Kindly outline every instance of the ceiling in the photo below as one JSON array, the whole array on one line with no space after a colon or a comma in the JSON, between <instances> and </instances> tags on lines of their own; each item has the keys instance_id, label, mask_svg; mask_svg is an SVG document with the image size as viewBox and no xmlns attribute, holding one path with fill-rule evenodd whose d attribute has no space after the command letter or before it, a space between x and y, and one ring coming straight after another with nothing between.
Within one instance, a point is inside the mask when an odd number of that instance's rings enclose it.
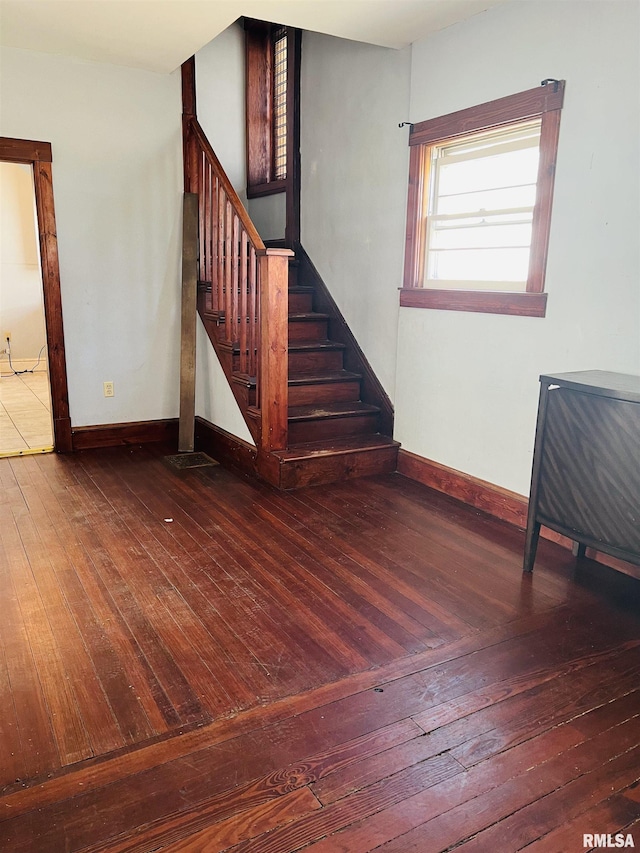
<instances>
[{"instance_id":1,"label":"ceiling","mask_svg":"<svg viewBox=\"0 0 640 853\"><path fill-rule=\"evenodd\" d=\"M506 0L0 0L0 43L9 46L140 68L162 73L171 72L238 18L243 15L355 40L393 48L401 48L427 35L485 10Z\"/></svg>"}]
</instances>

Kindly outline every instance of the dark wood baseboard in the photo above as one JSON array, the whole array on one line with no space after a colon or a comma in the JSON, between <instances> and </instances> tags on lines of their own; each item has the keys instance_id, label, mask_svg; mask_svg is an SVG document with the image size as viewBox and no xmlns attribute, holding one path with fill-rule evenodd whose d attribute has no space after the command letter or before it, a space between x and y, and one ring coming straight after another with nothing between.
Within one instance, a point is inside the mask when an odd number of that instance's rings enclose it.
<instances>
[{"instance_id":1,"label":"dark wood baseboard","mask_svg":"<svg viewBox=\"0 0 640 853\"><path fill-rule=\"evenodd\" d=\"M177 444L178 428L178 419L173 419L156 420L88 426L72 428L71 433L73 451L79 450L135 444L143 444L164 441L168 441Z\"/></svg>"},{"instance_id":2,"label":"dark wood baseboard","mask_svg":"<svg viewBox=\"0 0 640 853\"><path fill-rule=\"evenodd\" d=\"M425 458L401 448L398 455L398 473L485 512L496 518L510 523L523 530L526 529L528 502L527 497ZM638 567L614 557L602 553L592 548L586 548L586 556L603 564L624 572L635 577L640 577L640 571ZM542 527L540 536L572 551L574 544L572 540L546 527Z\"/></svg>"},{"instance_id":3,"label":"dark wood baseboard","mask_svg":"<svg viewBox=\"0 0 640 853\"><path fill-rule=\"evenodd\" d=\"M446 494L502 520L513 524L522 529L526 527L528 500L523 496L425 458L401 448L398 457L398 472L421 483Z\"/></svg>"},{"instance_id":4,"label":"dark wood baseboard","mask_svg":"<svg viewBox=\"0 0 640 853\"><path fill-rule=\"evenodd\" d=\"M257 465L257 451L255 447L203 418L198 416L195 425L195 444L196 450L204 452L226 467L238 472L256 475Z\"/></svg>"}]
</instances>

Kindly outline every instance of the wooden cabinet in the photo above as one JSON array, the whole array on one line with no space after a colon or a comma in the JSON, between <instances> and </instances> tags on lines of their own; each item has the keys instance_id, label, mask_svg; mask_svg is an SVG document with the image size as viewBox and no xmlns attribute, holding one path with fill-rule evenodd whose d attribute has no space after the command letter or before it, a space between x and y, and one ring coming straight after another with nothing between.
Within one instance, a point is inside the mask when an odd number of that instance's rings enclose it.
<instances>
[{"instance_id":1,"label":"wooden cabinet","mask_svg":"<svg viewBox=\"0 0 640 853\"><path fill-rule=\"evenodd\" d=\"M640 377L602 371L586 371L553 375L542 375L525 548L524 571L532 571L541 524L578 542L577 553L581 556L587 546L640 565Z\"/></svg>"}]
</instances>

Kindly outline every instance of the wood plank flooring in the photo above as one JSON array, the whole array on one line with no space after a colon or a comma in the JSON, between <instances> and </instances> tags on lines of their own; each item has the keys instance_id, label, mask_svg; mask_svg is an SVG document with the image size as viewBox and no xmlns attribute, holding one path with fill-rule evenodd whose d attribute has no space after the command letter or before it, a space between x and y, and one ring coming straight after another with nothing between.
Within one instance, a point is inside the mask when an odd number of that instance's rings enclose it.
<instances>
[{"instance_id":1,"label":"wood plank flooring","mask_svg":"<svg viewBox=\"0 0 640 853\"><path fill-rule=\"evenodd\" d=\"M216 467L176 471L162 457L171 450L159 445L0 460L0 850L15 853L137 853L156 851L274 853L355 851L501 853L523 849L544 853L584 850L583 834L623 832L640 844L640 582L543 542L533 576L522 576L523 534L395 474L284 493Z\"/></svg>"}]
</instances>

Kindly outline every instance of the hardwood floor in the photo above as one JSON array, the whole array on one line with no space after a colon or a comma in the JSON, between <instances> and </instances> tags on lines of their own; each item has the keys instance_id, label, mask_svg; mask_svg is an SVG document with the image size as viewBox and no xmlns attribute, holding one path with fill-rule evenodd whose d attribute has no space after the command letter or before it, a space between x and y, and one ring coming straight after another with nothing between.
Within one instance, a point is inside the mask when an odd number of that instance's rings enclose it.
<instances>
[{"instance_id":1,"label":"hardwood floor","mask_svg":"<svg viewBox=\"0 0 640 853\"><path fill-rule=\"evenodd\" d=\"M215 466L176 472L162 457L171 450L159 445L0 460L0 849L17 853L132 853L136 851L271 853L355 851L501 853L519 850L556 853L584 850L583 834L623 832L640 844L640 581L571 555L554 544L541 542L534 576L522 576L523 534L396 474L283 493Z\"/></svg>"}]
</instances>

